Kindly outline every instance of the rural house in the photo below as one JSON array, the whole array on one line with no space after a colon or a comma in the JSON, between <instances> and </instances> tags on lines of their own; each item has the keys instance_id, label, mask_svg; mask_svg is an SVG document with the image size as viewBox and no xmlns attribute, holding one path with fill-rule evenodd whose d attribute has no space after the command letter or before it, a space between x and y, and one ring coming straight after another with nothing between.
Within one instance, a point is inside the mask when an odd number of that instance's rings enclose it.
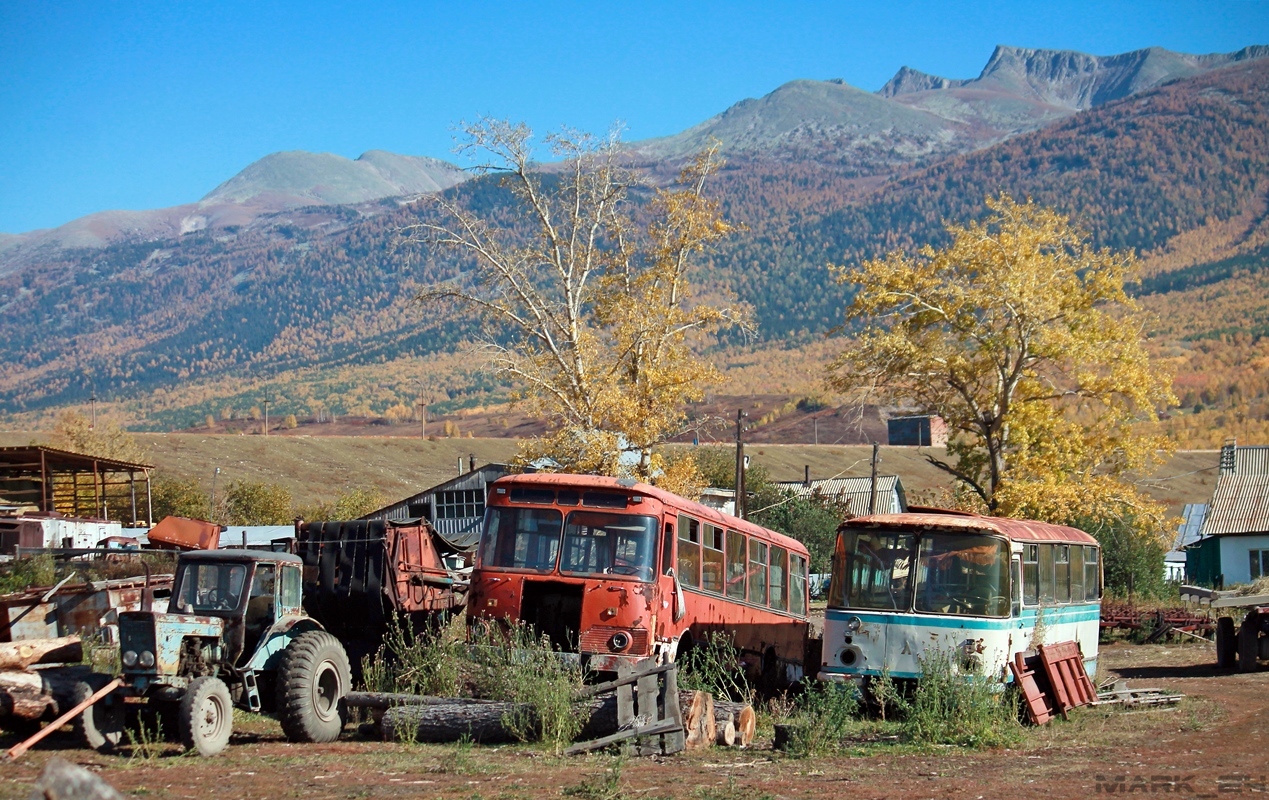
<instances>
[{"instance_id":1,"label":"rural house","mask_svg":"<svg viewBox=\"0 0 1269 800\"><path fill-rule=\"evenodd\" d=\"M1239 446L1232 440L1223 446L1220 454L1219 473L1213 495L1201 528L1201 538L1186 549L1186 572L1189 581L1199 585L1221 587L1244 583L1269 575L1269 446Z\"/></svg>"}]
</instances>

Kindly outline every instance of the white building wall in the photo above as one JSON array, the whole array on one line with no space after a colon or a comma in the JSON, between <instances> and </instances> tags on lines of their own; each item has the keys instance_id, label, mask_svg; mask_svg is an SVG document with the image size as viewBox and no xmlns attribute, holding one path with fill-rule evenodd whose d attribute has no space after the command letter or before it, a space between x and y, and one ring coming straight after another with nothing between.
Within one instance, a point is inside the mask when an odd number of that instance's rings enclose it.
<instances>
[{"instance_id":1,"label":"white building wall","mask_svg":"<svg viewBox=\"0 0 1269 800\"><path fill-rule=\"evenodd\" d=\"M1220 537L1220 564L1225 586L1250 582L1250 563L1248 554L1249 550L1269 550L1269 534L1258 534L1256 535L1228 535Z\"/></svg>"}]
</instances>

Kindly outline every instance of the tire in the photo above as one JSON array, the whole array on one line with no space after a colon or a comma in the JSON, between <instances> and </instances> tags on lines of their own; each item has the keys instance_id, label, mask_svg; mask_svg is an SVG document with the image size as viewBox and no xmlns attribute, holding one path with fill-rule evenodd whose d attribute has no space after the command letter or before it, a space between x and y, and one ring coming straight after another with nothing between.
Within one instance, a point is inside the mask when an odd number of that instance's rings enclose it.
<instances>
[{"instance_id":1,"label":"tire","mask_svg":"<svg viewBox=\"0 0 1269 800\"><path fill-rule=\"evenodd\" d=\"M289 741L321 743L336 741L346 721L347 711L343 698L351 688L351 672L348 657L341 643L329 633L315 630L303 633L294 639L283 652L279 668L276 694L279 720L284 733Z\"/></svg>"},{"instance_id":2,"label":"tire","mask_svg":"<svg viewBox=\"0 0 1269 800\"><path fill-rule=\"evenodd\" d=\"M1259 641L1259 629L1245 620L1238 632L1238 671L1243 672L1254 672L1257 668Z\"/></svg>"},{"instance_id":3,"label":"tire","mask_svg":"<svg viewBox=\"0 0 1269 800\"><path fill-rule=\"evenodd\" d=\"M1234 620L1229 617L1219 617L1216 622L1215 640L1216 654L1216 666L1220 669L1234 669L1236 665L1236 658L1238 650L1238 640Z\"/></svg>"},{"instance_id":4,"label":"tire","mask_svg":"<svg viewBox=\"0 0 1269 800\"><path fill-rule=\"evenodd\" d=\"M123 697L119 692L113 692L85 710L71 721L77 737L85 747L101 752L111 752L125 739L126 718ZM104 676L98 676L76 683L72 692L72 703L78 705L104 686L109 679Z\"/></svg>"},{"instance_id":5,"label":"tire","mask_svg":"<svg viewBox=\"0 0 1269 800\"><path fill-rule=\"evenodd\" d=\"M179 704L177 721L180 740L186 750L204 757L215 756L224 750L232 732L232 718L233 706L227 686L219 678L204 676L192 680Z\"/></svg>"}]
</instances>

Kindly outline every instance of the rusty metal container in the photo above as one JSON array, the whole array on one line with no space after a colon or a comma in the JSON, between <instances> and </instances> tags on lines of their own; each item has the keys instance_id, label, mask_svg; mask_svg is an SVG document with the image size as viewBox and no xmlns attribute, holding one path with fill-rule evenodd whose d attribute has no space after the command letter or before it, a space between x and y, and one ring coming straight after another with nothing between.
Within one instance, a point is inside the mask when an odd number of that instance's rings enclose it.
<instances>
[{"instance_id":1,"label":"rusty metal container","mask_svg":"<svg viewBox=\"0 0 1269 800\"><path fill-rule=\"evenodd\" d=\"M172 516L167 516L150 530L147 537L152 547L160 549L195 550L211 550L218 549L222 526L209 522Z\"/></svg>"}]
</instances>

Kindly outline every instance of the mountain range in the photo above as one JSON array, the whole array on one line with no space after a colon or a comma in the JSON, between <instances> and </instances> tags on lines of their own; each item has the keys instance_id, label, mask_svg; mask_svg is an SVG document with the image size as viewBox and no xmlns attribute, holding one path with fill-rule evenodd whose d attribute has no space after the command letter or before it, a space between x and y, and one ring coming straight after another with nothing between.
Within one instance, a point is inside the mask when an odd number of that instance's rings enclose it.
<instances>
[{"instance_id":1,"label":"mountain range","mask_svg":"<svg viewBox=\"0 0 1269 800\"><path fill-rule=\"evenodd\" d=\"M1269 393L1246 376L1219 377L1212 342L1269 334L1269 310L1255 305L1269 244L1269 46L1193 57L1156 48L1116 56L998 47L977 79L945 79L904 67L876 93L833 81L795 80L758 99L745 100L679 135L631 143L631 157L662 178L711 137L719 139L730 161L713 188L726 214L749 228L708 256L700 273L707 291L729 291L753 305L764 347L782 359L836 325L851 290L831 281L825 263L851 263L892 248L944 241L943 222L977 216L984 196L1004 189L1071 212L1101 246L1132 247L1144 255L1148 276L1136 290L1147 306L1170 310L1158 329L1197 396L1236 384L1256 398ZM0 415L30 413L107 394L153 427L179 427L258 402L261 390L274 393L276 413L376 413L414 406L423 377L440 404L477 404L502 392L455 349L479 329L474 319L411 305L417 286L452 272L455 265L396 247L396 232L425 212L409 198L444 190L456 202L487 209L509 202L495 180L476 178L442 161L371 151L355 160L297 151L266 156L191 204L149 212L102 212L54 229L0 239ZM1239 288L1207 316L1190 311L1236 283ZM1220 387L1186 377L1202 368Z\"/></svg>"}]
</instances>

